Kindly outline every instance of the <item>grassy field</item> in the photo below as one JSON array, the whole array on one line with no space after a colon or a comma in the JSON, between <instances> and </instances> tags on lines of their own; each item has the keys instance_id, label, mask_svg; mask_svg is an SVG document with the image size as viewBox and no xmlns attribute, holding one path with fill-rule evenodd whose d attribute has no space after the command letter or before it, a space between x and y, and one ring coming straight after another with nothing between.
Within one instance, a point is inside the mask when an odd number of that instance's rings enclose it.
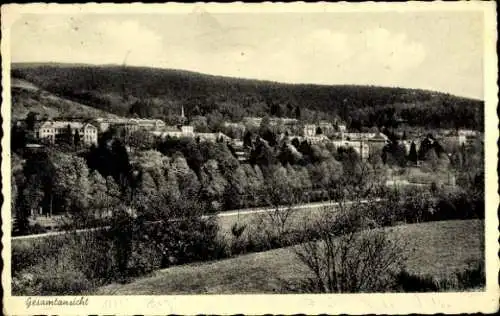
<instances>
[{"instance_id":1,"label":"grassy field","mask_svg":"<svg viewBox=\"0 0 500 316\"><path fill-rule=\"evenodd\" d=\"M240 256L235 258L212 262L173 267L155 272L152 276L138 279L128 284L112 284L98 289L95 294L104 295L133 295L203 294L258 293L278 293L283 292L283 282L288 282L307 273L290 248L285 248L276 250ZM466 268L469 260L480 261L484 259L483 254L484 220L465 220L463 221L445 221L420 224L405 225L388 228L391 234L404 237L408 241L407 252L407 270L413 273L431 275L439 278Z\"/></svg>"},{"instance_id":2,"label":"grassy field","mask_svg":"<svg viewBox=\"0 0 500 316\"><path fill-rule=\"evenodd\" d=\"M450 184L450 174L446 172L433 172L429 170L427 172L424 168L410 167L405 167L403 174L398 174L398 170L393 170L391 169L388 173L389 180L396 181L408 181L409 183L430 184L434 182L444 184Z\"/></svg>"},{"instance_id":3,"label":"grassy field","mask_svg":"<svg viewBox=\"0 0 500 316\"><path fill-rule=\"evenodd\" d=\"M232 216L220 216L217 220L219 224L221 237L222 235L228 240L232 238L231 229L233 225L246 226L247 228L244 233L248 233L250 228L257 229L261 229L264 227L270 228L273 223L273 215L275 216L274 223L277 219L276 214L277 211L272 211L268 213L244 213ZM313 206L297 209L292 209L281 212L283 217L288 212L289 214L286 220L286 226L292 229L296 228L299 229L304 228L304 223L310 223L312 219L317 218L326 211L330 211L336 206Z\"/></svg>"}]
</instances>

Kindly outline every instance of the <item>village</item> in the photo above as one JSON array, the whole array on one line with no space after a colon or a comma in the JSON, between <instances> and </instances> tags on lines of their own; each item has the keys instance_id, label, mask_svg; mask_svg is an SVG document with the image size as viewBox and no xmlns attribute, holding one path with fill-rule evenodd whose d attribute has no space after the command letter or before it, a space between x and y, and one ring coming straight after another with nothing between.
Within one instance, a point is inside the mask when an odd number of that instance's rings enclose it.
<instances>
[{"instance_id":1,"label":"village","mask_svg":"<svg viewBox=\"0 0 500 316\"><path fill-rule=\"evenodd\" d=\"M160 119L144 118L106 118L59 120L57 118L44 120L35 114L33 128L28 132L37 143L27 145L28 149L45 144L54 144L63 133L69 132L73 138L88 146L97 145L99 136L111 128L123 131L122 135L129 135L138 131L146 132L147 137L159 139L172 138L183 138L212 142L222 141L233 146L238 160L245 162L253 143L266 140L254 136L251 143L244 144L244 136L250 131L257 131L263 122L263 117L245 117L239 122L224 122L219 130L208 132L198 132L189 122L183 107L179 116L180 125L170 126ZM339 148L353 148L363 161L368 159L370 155L381 154L383 148L393 141L381 131L371 132L348 131L345 123L339 122L319 121L315 124L305 123L293 118L287 118L269 117L267 124L276 131L278 143L293 146L293 140L301 142L305 141L311 144L327 143ZM434 131L435 135L430 133L412 132L396 135L398 144L404 148L405 155L409 154L413 142L418 152L422 141L426 140L432 142L436 140L450 146L460 146L469 144L481 134L477 131L464 129L443 129ZM19 120L14 124L19 127L26 127L26 121ZM229 136L223 132L228 131L233 137Z\"/></svg>"}]
</instances>

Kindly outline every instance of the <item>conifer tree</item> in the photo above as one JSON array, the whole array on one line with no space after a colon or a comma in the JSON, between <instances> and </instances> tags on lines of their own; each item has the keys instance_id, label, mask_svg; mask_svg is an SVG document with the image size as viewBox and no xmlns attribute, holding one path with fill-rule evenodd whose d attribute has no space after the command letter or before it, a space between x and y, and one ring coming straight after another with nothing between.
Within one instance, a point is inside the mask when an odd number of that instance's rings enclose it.
<instances>
[{"instance_id":1,"label":"conifer tree","mask_svg":"<svg viewBox=\"0 0 500 316\"><path fill-rule=\"evenodd\" d=\"M412 141L408 157L408 160L414 163L417 163L418 156L417 155L416 145L415 142Z\"/></svg>"}]
</instances>

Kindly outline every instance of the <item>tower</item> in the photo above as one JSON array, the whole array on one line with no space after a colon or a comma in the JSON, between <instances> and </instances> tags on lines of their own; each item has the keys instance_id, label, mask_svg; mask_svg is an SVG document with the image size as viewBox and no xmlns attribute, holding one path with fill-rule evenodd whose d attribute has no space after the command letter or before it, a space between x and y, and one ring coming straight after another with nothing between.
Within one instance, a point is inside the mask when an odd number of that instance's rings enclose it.
<instances>
[{"instance_id":1,"label":"tower","mask_svg":"<svg viewBox=\"0 0 500 316\"><path fill-rule=\"evenodd\" d=\"M182 125L186 123L186 119L183 104L181 107L180 123Z\"/></svg>"}]
</instances>

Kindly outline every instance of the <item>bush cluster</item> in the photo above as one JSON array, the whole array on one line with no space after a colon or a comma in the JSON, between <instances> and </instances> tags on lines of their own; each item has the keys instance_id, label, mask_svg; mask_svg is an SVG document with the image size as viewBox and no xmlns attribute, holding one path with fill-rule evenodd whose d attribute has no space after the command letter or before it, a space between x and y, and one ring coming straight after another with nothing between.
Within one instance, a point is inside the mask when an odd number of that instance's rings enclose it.
<instances>
[{"instance_id":1,"label":"bush cluster","mask_svg":"<svg viewBox=\"0 0 500 316\"><path fill-rule=\"evenodd\" d=\"M214 219L205 219L200 217L181 220L173 223L166 222L153 224L146 224L139 219L129 218L122 215L113 222L110 229L82 234L71 234L62 238L49 238L30 244L26 243L14 245L12 258L13 268L13 295L69 295L89 292L94 288L112 282L126 282L131 278L147 274L155 270L175 264L179 264L216 259L226 256L226 249L217 237L218 227Z\"/></svg>"},{"instance_id":2,"label":"bush cluster","mask_svg":"<svg viewBox=\"0 0 500 316\"><path fill-rule=\"evenodd\" d=\"M480 219L484 219L484 196L477 195L473 195L469 192L459 187L448 189L438 189L431 187L415 188L411 191L403 192L392 191L387 193L385 202L381 203L376 203L374 207L367 207L366 211L371 217L376 219L382 226L391 226L400 223L409 223L407 224L435 221L448 220Z\"/></svg>"},{"instance_id":3,"label":"bush cluster","mask_svg":"<svg viewBox=\"0 0 500 316\"><path fill-rule=\"evenodd\" d=\"M486 276L484 268L484 261L472 263L463 271L458 271L442 277L437 277L430 275L424 275L416 274L403 270L396 275L396 279L397 281L392 289L393 291L406 292L435 292L446 291L467 290L481 288L485 286L485 282Z\"/></svg>"}]
</instances>

